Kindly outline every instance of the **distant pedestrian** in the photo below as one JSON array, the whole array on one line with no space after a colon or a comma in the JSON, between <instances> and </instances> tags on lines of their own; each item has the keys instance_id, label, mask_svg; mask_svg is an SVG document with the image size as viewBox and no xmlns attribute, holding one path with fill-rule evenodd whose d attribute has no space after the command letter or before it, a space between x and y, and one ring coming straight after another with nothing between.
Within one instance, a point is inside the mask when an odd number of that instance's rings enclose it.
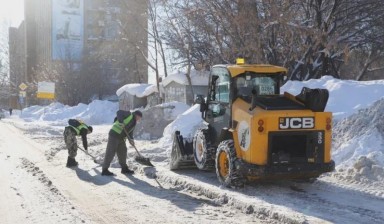
<instances>
[{"instance_id":1,"label":"distant pedestrian","mask_svg":"<svg viewBox=\"0 0 384 224\"><path fill-rule=\"evenodd\" d=\"M12 113L13 109L11 108L9 108L9 113L11 117L12 115Z\"/></svg>"},{"instance_id":2,"label":"distant pedestrian","mask_svg":"<svg viewBox=\"0 0 384 224\"><path fill-rule=\"evenodd\" d=\"M79 164L78 163L75 159L77 152L78 147L77 142L76 136L81 136L84 149L84 150L88 150L88 146L87 137L88 134L92 133L93 129L91 125L90 127L80 120L74 119L69 119L68 122L69 126L65 127L64 134L64 139L66 146L68 150L68 157L66 166L69 167L77 166Z\"/></svg>"},{"instance_id":3,"label":"distant pedestrian","mask_svg":"<svg viewBox=\"0 0 384 224\"><path fill-rule=\"evenodd\" d=\"M130 111L119 110L116 117L113 125L109 133L108 141L101 175L112 176L115 174L111 172L108 169L116 153L121 169L121 173L126 174L132 174L135 172L129 169L126 162L127 156L127 149L125 141L127 137L130 143L133 147L135 144L133 136L133 132L136 125L142 118L142 113L138 110L131 113Z\"/></svg>"}]
</instances>

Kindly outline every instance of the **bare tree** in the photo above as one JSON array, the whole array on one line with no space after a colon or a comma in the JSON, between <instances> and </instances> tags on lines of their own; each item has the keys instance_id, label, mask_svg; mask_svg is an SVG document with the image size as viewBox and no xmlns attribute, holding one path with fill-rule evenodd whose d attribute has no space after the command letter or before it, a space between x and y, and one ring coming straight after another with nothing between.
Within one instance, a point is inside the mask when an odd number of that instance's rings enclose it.
<instances>
[{"instance_id":1,"label":"bare tree","mask_svg":"<svg viewBox=\"0 0 384 224\"><path fill-rule=\"evenodd\" d=\"M110 52L117 52L108 58L118 70L119 77L126 83L147 83L148 79L147 75L148 65L146 61L148 44L147 39L147 29L148 25L147 16L147 1L141 1L137 0L127 1L120 0L114 3L120 10L122 12L116 14L116 19L110 22L116 26L118 32L114 39L114 43L108 46Z\"/></svg>"},{"instance_id":2,"label":"bare tree","mask_svg":"<svg viewBox=\"0 0 384 224\"><path fill-rule=\"evenodd\" d=\"M89 96L88 89L85 89L86 81L82 80L81 73L82 66L80 61L75 57L76 55L77 49L68 42L68 44L64 46L56 52L58 60L48 62L44 62L37 64L31 68L32 72L31 76L32 80L28 84L28 92L30 92L31 100L36 99L38 83L43 81L55 83L55 91L56 99L60 102L62 102L68 105L76 105L81 102L86 103L89 101L83 97Z\"/></svg>"},{"instance_id":3,"label":"bare tree","mask_svg":"<svg viewBox=\"0 0 384 224\"><path fill-rule=\"evenodd\" d=\"M384 59L384 6L374 11L378 14L376 14L371 18L369 18L371 24L373 24L371 29L366 31L365 33L368 40L366 43L359 45L353 49L354 51L361 52L364 56L359 59L358 63L362 63L355 79L359 81L368 78L375 78L375 74L379 72L378 78L384 78L384 75L381 74L384 69L384 63L382 62Z\"/></svg>"},{"instance_id":4,"label":"bare tree","mask_svg":"<svg viewBox=\"0 0 384 224\"><path fill-rule=\"evenodd\" d=\"M347 0L241 0L236 1L222 0L205 1L191 0L168 0L168 15L167 32L164 38L169 46L178 52L177 56L180 61L188 60L184 45L185 40L191 39L193 43L191 50L193 64L231 63L240 54L244 56L248 62L261 63L270 63L289 67L289 79L304 80L329 75L339 77L340 66L344 63L345 53L355 49L364 48L374 49L378 47L377 40L383 39L382 22L384 7L380 0L351 1ZM184 32L187 37L178 34L188 23L188 32ZM377 52L367 53L370 57L376 61ZM174 24L178 24L176 30Z\"/></svg>"},{"instance_id":5,"label":"bare tree","mask_svg":"<svg viewBox=\"0 0 384 224\"><path fill-rule=\"evenodd\" d=\"M18 59L20 58L20 55L15 55L16 49L14 49L21 46L13 44L16 42L10 43L13 41L9 39L9 33L15 34L16 27L10 30L11 21L4 20L0 22L0 90L0 104L7 105L5 104L10 104L10 106L16 107L17 105L18 92L19 88L18 85L22 82L14 75L18 72L18 68L22 67L22 61L10 63L11 57ZM11 74L13 75L11 78Z\"/></svg>"},{"instance_id":6,"label":"bare tree","mask_svg":"<svg viewBox=\"0 0 384 224\"><path fill-rule=\"evenodd\" d=\"M0 86L5 86L9 84L9 57L8 38L8 28L10 24L5 20L0 22Z\"/></svg>"},{"instance_id":7,"label":"bare tree","mask_svg":"<svg viewBox=\"0 0 384 224\"><path fill-rule=\"evenodd\" d=\"M148 31L149 39L149 45L153 49L150 51L151 61L148 57L147 60L148 64L155 73L156 79L157 89L160 90L159 86L160 78L160 68L159 64L162 64L164 76L167 77L168 75L167 65L165 51L165 47L163 43L162 39L160 35L159 24L158 20L162 18L158 11L164 8L164 5L161 0L149 0L148 14L149 18L149 27ZM142 55L145 56L144 52L142 52ZM152 60L155 63L151 63Z\"/></svg>"},{"instance_id":8,"label":"bare tree","mask_svg":"<svg viewBox=\"0 0 384 224\"><path fill-rule=\"evenodd\" d=\"M112 75L109 70L110 69L109 65L105 63L106 62L96 55L87 54L83 59L80 74L80 81L83 85L81 89L82 101L87 103L91 98L96 98L101 100L110 93L109 88L109 79Z\"/></svg>"}]
</instances>

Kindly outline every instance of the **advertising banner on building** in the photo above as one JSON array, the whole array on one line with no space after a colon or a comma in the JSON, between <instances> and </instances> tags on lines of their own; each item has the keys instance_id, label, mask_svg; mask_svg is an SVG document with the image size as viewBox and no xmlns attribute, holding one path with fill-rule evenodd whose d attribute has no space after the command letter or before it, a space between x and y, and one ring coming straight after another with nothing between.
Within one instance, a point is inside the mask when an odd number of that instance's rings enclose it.
<instances>
[{"instance_id":1,"label":"advertising banner on building","mask_svg":"<svg viewBox=\"0 0 384 224\"><path fill-rule=\"evenodd\" d=\"M52 56L53 60L75 61L79 61L81 58L83 49L84 29L84 0L52 0Z\"/></svg>"},{"instance_id":2,"label":"advertising banner on building","mask_svg":"<svg viewBox=\"0 0 384 224\"><path fill-rule=\"evenodd\" d=\"M38 82L38 87L37 98L48 99L54 99L55 97L55 83L51 82Z\"/></svg>"}]
</instances>

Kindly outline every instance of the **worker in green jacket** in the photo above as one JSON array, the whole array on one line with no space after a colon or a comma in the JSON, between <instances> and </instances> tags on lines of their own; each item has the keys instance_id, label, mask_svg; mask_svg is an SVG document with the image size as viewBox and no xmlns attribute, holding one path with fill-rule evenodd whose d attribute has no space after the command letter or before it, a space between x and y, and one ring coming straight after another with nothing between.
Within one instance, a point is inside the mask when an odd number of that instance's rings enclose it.
<instances>
[{"instance_id":1,"label":"worker in green jacket","mask_svg":"<svg viewBox=\"0 0 384 224\"><path fill-rule=\"evenodd\" d=\"M116 153L117 155L118 161L121 167L121 173L126 174L132 174L135 172L129 169L126 162L127 156L127 148L124 141L128 138L130 145L134 146L135 144L133 136L133 132L136 125L142 118L142 113L138 110L131 113L130 111L118 110L116 116L114 123L109 133L108 141L105 155L104 160L102 167L102 171L101 175L114 176L114 173L110 172L108 169Z\"/></svg>"},{"instance_id":2,"label":"worker in green jacket","mask_svg":"<svg viewBox=\"0 0 384 224\"><path fill-rule=\"evenodd\" d=\"M69 119L68 122L69 126L65 127L64 134L64 139L66 146L68 150L68 157L66 166L69 167L77 166L79 164L78 163L75 159L77 152L78 147L77 142L76 136L81 136L84 149L88 151L88 147L87 136L88 134L92 133L93 129L92 126L86 125L83 121L75 119Z\"/></svg>"}]
</instances>

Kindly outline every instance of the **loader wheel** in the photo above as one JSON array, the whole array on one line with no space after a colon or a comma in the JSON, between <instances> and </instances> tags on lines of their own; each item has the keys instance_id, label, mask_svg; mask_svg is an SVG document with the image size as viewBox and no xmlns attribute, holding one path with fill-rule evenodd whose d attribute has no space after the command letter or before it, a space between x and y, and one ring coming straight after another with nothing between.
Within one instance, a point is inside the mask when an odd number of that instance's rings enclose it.
<instances>
[{"instance_id":1,"label":"loader wheel","mask_svg":"<svg viewBox=\"0 0 384 224\"><path fill-rule=\"evenodd\" d=\"M224 186L229 187L233 186L236 187L243 187L245 183L245 179L242 175L238 173L235 166L235 162L237 158L235 149L233 144L233 140L227 140L220 143L217 150L215 163L216 167L216 173L219 180Z\"/></svg>"},{"instance_id":2,"label":"loader wheel","mask_svg":"<svg viewBox=\"0 0 384 224\"><path fill-rule=\"evenodd\" d=\"M196 133L193 140L193 151L195 163L197 167L201 170L208 170L213 169L214 165L214 151L210 146L210 145L207 140L207 130L205 129L201 129L196 132Z\"/></svg>"}]
</instances>

